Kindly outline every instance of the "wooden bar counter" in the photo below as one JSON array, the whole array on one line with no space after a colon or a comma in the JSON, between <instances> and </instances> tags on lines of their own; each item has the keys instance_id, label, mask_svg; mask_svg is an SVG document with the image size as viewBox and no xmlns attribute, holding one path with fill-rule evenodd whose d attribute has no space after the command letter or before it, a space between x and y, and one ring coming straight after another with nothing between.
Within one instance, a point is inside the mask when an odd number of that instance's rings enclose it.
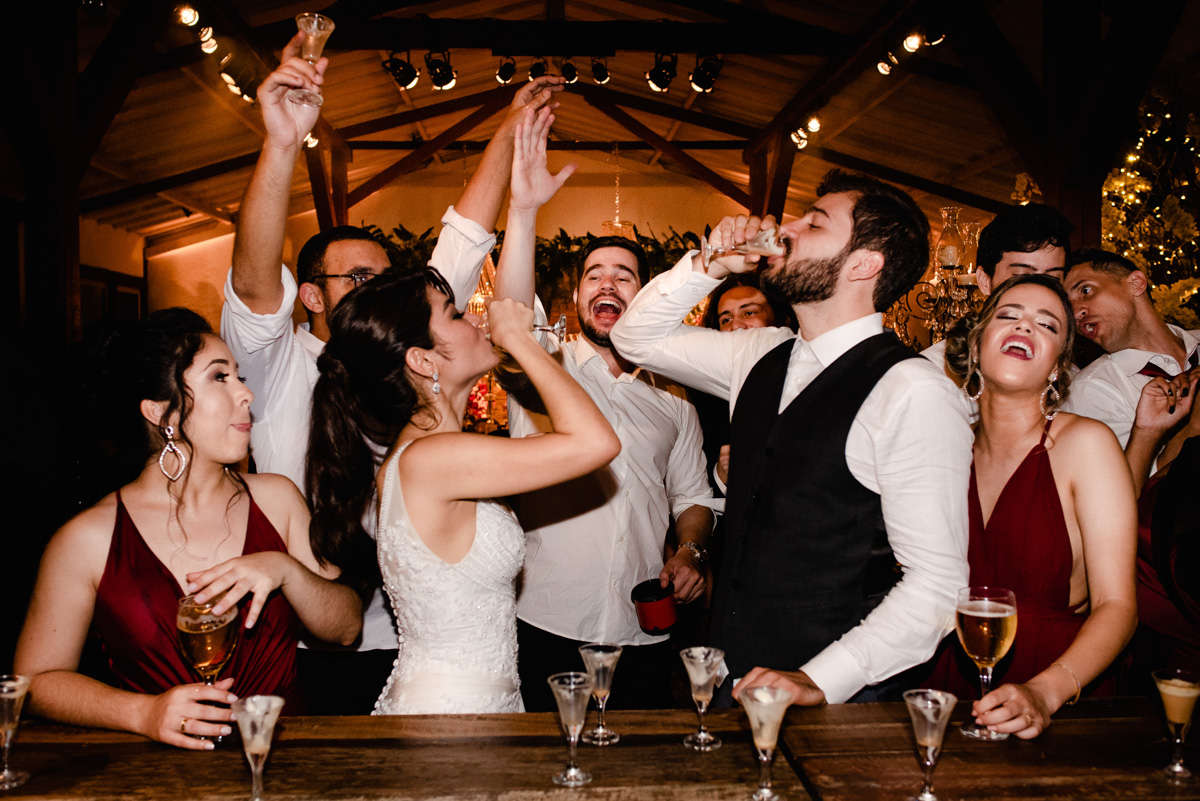
<instances>
[{"instance_id":1,"label":"wooden bar counter","mask_svg":"<svg viewBox=\"0 0 1200 801\"><path fill-rule=\"evenodd\" d=\"M326 718L298 717L281 719L265 775L266 798L276 801L299 799L442 799L528 801L539 799L748 799L757 782L758 769L744 715L738 709L709 714L710 728L724 739L724 748L699 755L683 749L680 739L697 725L694 713L678 710L657 712L609 712L610 725L623 735L620 744L603 750L580 744L579 763L594 776L592 783L575 791L556 787L549 780L565 763L566 747L553 714ZM1084 702L1063 712L1037 742L972 743L951 729L934 779L942 799L1200 799L1200 782L1181 788L1168 785L1155 772L1168 761L1169 749L1157 707L1145 701ZM249 798L250 774L236 737L211 752L185 752L126 734L25 721L12 750L12 767L33 773L28 785L0 796L7 798L220 800ZM872 704L789 710L774 771L776 789L785 799L905 799L918 790L920 781L906 709L901 704ZM1200 768L1200 752L1189 748L1189 764Z\"/></svg>"}]
</instances>

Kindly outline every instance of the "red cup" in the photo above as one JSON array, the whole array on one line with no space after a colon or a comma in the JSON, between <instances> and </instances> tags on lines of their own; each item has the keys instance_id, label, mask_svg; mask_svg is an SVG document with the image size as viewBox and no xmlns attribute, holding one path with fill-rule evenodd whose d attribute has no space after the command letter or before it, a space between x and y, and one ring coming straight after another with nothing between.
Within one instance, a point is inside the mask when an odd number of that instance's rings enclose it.
<instances>
[{"instance_id":1,"label":"red cup","mask_svg":"<svg viewBox=\"0 0 1200 801\"><path fill-rule=\"evenodd\" d=\"M667 633L676 621L676 615L673 586L669 583L666 588L662 587L658 578L653 578L640 583L631 590L631 599L635 607L639 624L644 632L655 635Z\"/></svg>"}]
</instances>

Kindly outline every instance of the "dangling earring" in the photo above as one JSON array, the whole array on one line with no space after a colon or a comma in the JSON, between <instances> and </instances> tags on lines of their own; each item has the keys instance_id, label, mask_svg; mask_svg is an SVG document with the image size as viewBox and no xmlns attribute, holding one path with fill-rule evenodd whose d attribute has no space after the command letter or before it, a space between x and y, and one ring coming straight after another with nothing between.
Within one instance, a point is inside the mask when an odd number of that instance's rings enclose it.
<instances>
[{"instance_id":1,"label":"dangling earring","mask_svg":"<svg viewBox=\"0 0 1200 801\"><path fill-rule=\"evenodd\" d=\"M187 464L187 457L175 443L173 426L166 426L161 430L166 442L157 461L161 472L171 482L177 481L182 476ZM178 462L178 468L172 473L166 469L164 462L168 454L174 455Z\"/></svg>"},{"instance_id":2,"label":"dangling earring","mask_svg":"<svg viewBox=\"0 0 1200 801\"><path fill-rule=\"evenodd\" d=\"M1057 413L1057 408L1062 399L1060 394L1054 384L1058 377L1058 369L1056 366L1052 371L1048 378L1048 383L1046 388L1040 396L1040 407L1042 414L1047 421L1053 420Z\"/></svg>"},{"instance_id":3,"label":"dangling earring","mask_svg":"<svg viewBox=\"0 0 1200 801\"><path fill-rule=\"evenodd\" d=\"M435 395L440 394L441 388L439 381L439 373L435 368L432 378L433 378L432 391Z\"/></svg>"},{"instance_id":4,"label":"dangling earring","mask_svg":"<svg viewBox=\"0 0 1200 801\"><path fill-rule=\"evenodd\" d=\"M978 402L982 394L984 386L984 380L982 372L980 371L974 358L970 360L966 379L963 386L964 391L972 402ZM968 388L973 377L978 377L978 389L972 394Z\"/></svg>"}]
</instances>

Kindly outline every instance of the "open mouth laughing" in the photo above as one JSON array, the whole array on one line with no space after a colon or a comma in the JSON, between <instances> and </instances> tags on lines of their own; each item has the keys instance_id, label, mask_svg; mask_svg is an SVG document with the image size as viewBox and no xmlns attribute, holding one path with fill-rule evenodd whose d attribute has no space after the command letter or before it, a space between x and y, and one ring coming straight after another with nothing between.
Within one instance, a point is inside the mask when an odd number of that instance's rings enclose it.
<instances>
[{"instance_id":1,"label":"open mouth laughing","mask_svg":"<svg viewBox=\"0 0 1200 801\"><path fill-rule=\"evenodd\" d=\"M1029 339L1019 336L1010 336L1003 341L1000 349L1002 354L1007 355L1024 360L1030 360L1034 358L1035 352L1033 344Z\"/></svg>"}]
</instances>

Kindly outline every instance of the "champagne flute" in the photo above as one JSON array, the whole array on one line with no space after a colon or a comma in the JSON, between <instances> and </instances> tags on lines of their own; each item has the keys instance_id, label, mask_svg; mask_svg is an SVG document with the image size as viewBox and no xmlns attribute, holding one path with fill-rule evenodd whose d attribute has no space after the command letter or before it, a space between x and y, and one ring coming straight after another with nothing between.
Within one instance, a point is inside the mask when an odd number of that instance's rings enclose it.
<instances>
[{"instance_id":1,"label":"champagne flute","mask_svg":"<svg viewBox=\"0 0 1200 801\"><path fill-rule=\"evenodd\" d=\"M956 696L947 692L927 689L913 689L903 693L912 723L915 739L915 751L917 759L923 770L923 787L919 794L907 801L939 801L933 792L932 777L940 753L947 724L957 702Z\"/></svg>"},{"instance_id":2,"label":"champagne flute","mask_svg":"<svg viewBox=\"0 0 1200 801\"><path fill-rule=\"evenodd\" d=\"M706 237L701 239L701 252L703 265L707 268L711 259L732 253L770 257L785 254L786 250L777 237L777 229L765 229L760 231L742 243L722 248L713 248Z\"/></svg>"},{"instance_id":3,"label":"champagne flute","mask_svg":"<svg viewBox=\"0 0 1200 801\"><path fill-rule=\"evenodd\" d=\"M981 697L990 691L993 667L1007 654L1015 638L1017 627L1017 609L1015 595L1011 590L993 587L975 586L959 590L956 609L956 630L964 651L975 663L980 673ZM961 731L966 736L983 741L1000 741L1008 738L1008 733L996 732L970 721L962 726Z\"/></svg>"},{"instance_id":4,"label":"champagne flute","mask_svg":"<svg viewBox=\"0 0 1200 801\"><path fill-rule=\"evenodd\" d=\"M704 724L704 714L712 699L714 686L720 666L723 662L724 652L720 649L703 646L695 646L681 650L680 655L689 677L693 699L697 707L699 726L698 730L687 735L683 740L684 746L694 751L707 752L721 747L721 739L709 733Z\"/></svg>"},{"instance_id":5,"label":"champagne flute","mask_svg":"<svg viewBox=\"0 0 1200 801\"><path fill-rule=\"evenodd\" d=\"M569 755L567 766L562 771L551 778L556 785L568 787L580 787L591 781L591 775L580 768L576 763L577 746L586 718L587 703L593 688L591 679L585 672L565 672L552 675L547 679L556 700L561 726L567 739Z\"/></svg>"},{"instance_id":6,"label":"champagne flute","mask_svg":"<svg viewBox=\"0 0 1200 801\"><path fill-rule=\"evenodd\" d=\"M233 715L238 725L246 756L252 771L252 801L261 801L263 794L262 771L270 749L274 728L284 703L284 698L270 695L254 695L235 701L232 707Z\"/></svg>"},{"instance_id":7,"label":"champagne flute","mask_svg":"<svg viewBox=\"0 0 1200 801\"><path fill-rule=\"evenodd\" d=\"M314 65L319 61L326 43L335 26L333 20L326 16L312 11L296 15L295 21L300 32L304 34L304 40L301 47L301 57L310 64ZM289 101L298 104L319 107L323 104L323 97L319 91L294 88L285 93Z\"/></svg>"},{"instance_id":8,"label":"champagne flute","mask_svg":"<svg viewBox=\"0 0 1200 801\"><path fill-rule=\"evenodd\" d=\"M1189 729L1193 711L1200 693L1200 674L1184 669L1155 670L1152 674L1159 691L1173 744L1173 753L1171 761L1162 771L1171 783L1182 783L1192 778L1193 774L1184 764L1183 753L1183 744Z\"/></svg>"},{"instance_id":9,"label":"champagne flute","mask_svg":"<svg viewBox=\"0 0 1200 801\"><path fill-rule=\"evenodd\" d=\"M554 335L560 343L564 340L567 328L567 315L562 313L553 325L544 324L531 326L531 332L546 332ZM486 308L474 314L478 321L477 327L482 331L487 339L491 339L490 326Z\"/></svg>"},{"instance_id":10,"label":"champagne flute","mask_svg":"<svg viewBox=\"0 0 1200 801\"><path fill-rule=\"evenodd\" d=\"M0 739L0 791L5 791L22 786L29 778L29 772L11 770L9 766L9 752L18 726L23 703L32 679L23 675L8 675L0 675Z\"/></svg>"},{"instance_id":11,"label":"champagne flute","mask_svg":"<svg viewBox=\"0 0 1200 801\"><path fill-rule=\"evenodd\" d=\"M755 748L760 765L760 777L757 790L751 797L753 801L775 801L781 797L772 790L771 767L781 722L790 702L790 694L781 688L764 686L759 686L742 693L740 702L745 710L751 726Z\"/></svg>"},{"instance_id":12,"label":"champagne flute","mask_svg":"<svg viewBox=\"0 0 1200 801\"><path fill-rule=\"evenodd\" d=\"M605 643L591 643L578 648L593 686L592 693L595 699L598 712L597 726L583 733L581 738L584 742L597 746L607 746L619 742L620 735L605 726L605 710L616 665L623 651L620 645Z\"/></svg>"}]
</instances>

